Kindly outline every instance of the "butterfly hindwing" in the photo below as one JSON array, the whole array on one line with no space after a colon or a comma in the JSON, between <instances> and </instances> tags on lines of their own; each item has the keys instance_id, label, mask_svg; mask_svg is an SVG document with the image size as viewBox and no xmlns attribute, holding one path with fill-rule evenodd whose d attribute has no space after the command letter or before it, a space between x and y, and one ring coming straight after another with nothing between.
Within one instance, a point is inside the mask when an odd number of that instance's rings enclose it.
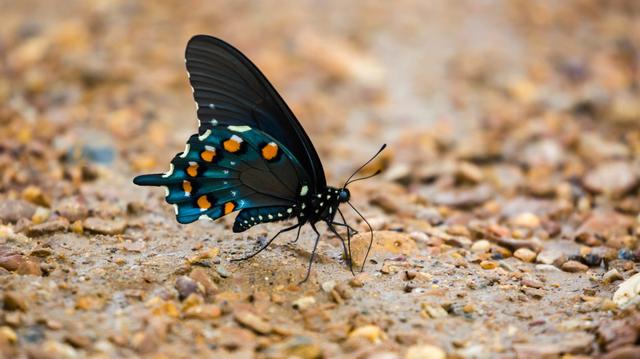
<instances>
[{"instance_id":1,"label":"butterfly hindwing","mask_svg":"<svg viewBox=\"0 0 640 359\"><path fill-rule=\"evenodd\" d=\"M175 205L177 220L181 223L190 223L204 216L212 219L216 219L237 210L260 208L261 213L265 212L264 218L258 211L255 218L261 217L265 220L254 220L250 226L246 223L234 226L234 231L244 230L255 224L268 221L271 213L276 214L280 211L279 219L284 219L284 214L296 201L296 196L301 186L308 184L310 180L293 155L278 141L261 131L245 126L229 126L215 125L199 135L193 135L189 138L184 152L177 154L171 162L170 171L164 174L158 174L138 176L134 180L135 184L144 185L165 186L167 190L166 202ZM248 220L250 216L239 218L240 221Z\"/></svg>"},{"instance_id":2,"label":"butterfly hindwing","mask_svg":"<svg viewBox=\"0 0 640 359\"><path fill-rule=\"evenodd\" d=\"M203 134L219 125L230 126L248 126L267 134L288 149L292 156L297 162L310 180L309 186L312 194L326 187L325 175L318 155L309 138L291 110L258 68L238 50L222 40L207 35L197 35L190 40L187 46L185 57L186 65L198 110L198 117L200 121L199 133Z\"/></svg>"}]
</instances>

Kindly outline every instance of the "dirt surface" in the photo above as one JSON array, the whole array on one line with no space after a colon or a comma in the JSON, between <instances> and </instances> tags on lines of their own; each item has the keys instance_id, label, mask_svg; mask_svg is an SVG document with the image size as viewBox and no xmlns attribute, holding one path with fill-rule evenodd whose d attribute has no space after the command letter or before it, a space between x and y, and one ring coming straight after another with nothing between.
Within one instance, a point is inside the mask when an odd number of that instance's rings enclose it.
<instances>
[{"instance_id":1,"label":"dirt surface","mask_svg":"<svg viewBox=\"0 0 640 359\"><path fill-rule=\"evenodd\" d=\"M7 358L395 358L473 358L640 357L639 276L640 198L640 7L636 1L400 1L389 2L295 1L239 2L181 1L143 4L126 1L0 2L0 354ZM375 244L363 272L353 276L346 265L339 239L324 232L310 279L302 285L314 234L308 227L297 244L289 234L254 259L238 263L228 261L253 251L285 224L264 224L238 235L231 232L233 217L179 226L160 189L136 188L131 181L135 174L163 171L198 125L182 58L186 41L197 32L215 35L235 44L263 69L301 120L321 155L330 185L338 185L385 141L390 148L367 171L384 168L382 176L350 185L353 201L375 229ZM360 264L369 239L368 226L348 210L348 221L362 232L352 242L353 261Z\"/></svg>"}]
</instances>

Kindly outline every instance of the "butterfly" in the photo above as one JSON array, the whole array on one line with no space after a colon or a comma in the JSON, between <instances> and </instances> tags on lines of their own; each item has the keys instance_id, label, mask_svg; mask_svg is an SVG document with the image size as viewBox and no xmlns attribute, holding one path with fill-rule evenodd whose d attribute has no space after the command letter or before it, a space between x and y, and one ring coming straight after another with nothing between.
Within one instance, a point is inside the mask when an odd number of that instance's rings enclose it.
<instances>
[{"instance_id":1,"label":"butterfly","mask_svg":"<svg viewBox=\"0 0 640 359\"><path fill-rule=\"evenodd\" d=\"M322 163L309 137L289 107L259 69L237 49L220 39L206 35L195 35L187 44L185 58L186 66L196 105L199 124L198 132L188 139L185 150L172 158L169 171L163 174L148 174L135 177L133 183L143 186L164 186L166 190L166 201L175 207L177 222L185 224L201 219L216 219L238 211L233 226L233 232L242 232L257 224L294 219L296 223L279 231L254 253L234 260L245 260L253 257L269 246L280 234L297 229L297 240L304 225L309 223L316 236L304 282L308 279L320 236L316 226L319 221L325 221L330 231L340 238L348 262L352 272L350 247L351 236L358 232L347 223L339 205L346 202L368 223L350 202L350 193L347 186L354 181L369 178L380 173L352 180L355 175L369 163L384 149L385 144L340 187L327 186ZM338 228L346 228L347 241L339 234ZM372 230L367 256L373 240Z\"/></svg>"}]
</instances>

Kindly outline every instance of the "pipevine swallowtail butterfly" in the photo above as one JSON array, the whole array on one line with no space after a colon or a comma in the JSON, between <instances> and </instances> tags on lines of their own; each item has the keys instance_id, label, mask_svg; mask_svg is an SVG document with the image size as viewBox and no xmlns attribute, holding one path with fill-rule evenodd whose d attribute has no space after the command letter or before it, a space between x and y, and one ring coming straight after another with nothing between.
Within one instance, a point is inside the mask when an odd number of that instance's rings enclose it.
<instances>
[{"instance_id":1,"label":"pipevine swallowtail butterfly","mask_svg":"<svg viewBox=\"0 0 640 359\"><path fill-rule=\"evenodd\" d=\"M185 57L187 71L197 106L199 132L190 137L183 152L176 155L171 162L169 171L163 174L149 174L136 177L133 183L144 186L164 186L167 190L166 202L174 205L178 222L185 224L204 218L213 219L238 211L233 227L233 232L242 232L259 223L295 219L297 223L280 230L256 252L238 260L249 259L262 251L282 233L296 229L299 237L301 227L308 222L316 235L314 245L304 281L308 278L320 235L315 225L321 221L326 222L330 231L340 238L351 270L350 239L356 231L346 223L345 218L338 205L346 202L366 221L349 201L350 193L347 187L354 175L375 157L362 166L339 188L327 186L322 164L312 142L291 110L259 69L237 49L222 40L206 35L196 35L188 43ZM347 228L347 243L335 227ZM341 222L335 219L337 213ZM384 149L384 144L376 155Z\"/></svg>"}]
</instances>

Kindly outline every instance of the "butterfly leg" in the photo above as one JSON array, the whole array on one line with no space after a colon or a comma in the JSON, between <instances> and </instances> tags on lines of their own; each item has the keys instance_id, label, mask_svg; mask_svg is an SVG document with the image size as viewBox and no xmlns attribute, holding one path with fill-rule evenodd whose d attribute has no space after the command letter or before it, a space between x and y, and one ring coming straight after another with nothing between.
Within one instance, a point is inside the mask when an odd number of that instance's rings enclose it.
<instances>
[{"instance_id":1,"label":"butterfly leg","mask_svg":"<svg viewBox=\"0 0 640 359\"><path fill-rule=\"evenodd\" d=\"M329 222L328 227L340 240L343 246L343 249L344 255L349 265L349 267L353 275L356 275L353 271L352 262L350 256L350 254L345 243L345 241L343 237L339 234L333 225L334 224ZM350 237L349 233L348 231L348 236Z\"/></svg>"},{"instance_id":2,"label":"butterfly leg","mask_svg":"<svg viewBox=\"0 0 640 359\"><path fill-rule=\"evenodd\" d=\"M312 264L314 259L318 243L320 238L320 234L316 228L315 223L311 223L312 228L316 234L315 242L314 245L310 258L308 265L306 274L304 279L300 282L297 284L302 284L307 281L310 275L311 269Z\"/></svg>"},{"instance_id":3,"label":"butterfly leg","mask_svg":"<svg viewBox=\"0 0 640 359\"><path fill-rule=\"evenodd\" d=\"M340 222L336 222L334 221L329 223L333 224L331 225L339 226L347 228L350 234L353 235L358 233L360 232L347 224Z\"/></svg>"},{"instance_id":4,"label":"butterfly leg","mask_svg":"<svg viewBox=\"0 0 640 359\"><path fill-rule=\"evenodd\" d=\"M302 226L302 224L298 223L294 225L283 229L278 232L263 246L258 250L255 252L249 255L244 257L231 259L230 261L234 262L237 261L243 261L251 258L255 256L261 252L269 246L280 234L294 229Z\"/></svg>"},{"instance_id":5,"label":"butterfly leg","mask_svg":"<svg viewBox=\"0 0 640 359\"><path fill-rule=\"evenodd\" d=\"M301 229L304 223L299 223L298 228L297 234L295 240L292 241L288 243L291 244L297 243L298 239L299 240Z\"/></svg>"},{"instance_id":6,"label":"butterfly leg","mask_svg":"<svg viewBox=\"0 0 640 359\"><path fill-rule=\"evenodd\" d=\"M341 219L342 220L345 227L347 227L347 234L348 254L350 270L351 270L353 274L352 264L353 265L352 259L351 246L351 232L349 231L353 231L355 235L356 233L357 235L358 231L354 229L349 225L348 225L344 216L342 212L338 208L338 214L340 215Z\"/></svg>"}]
</instances>

